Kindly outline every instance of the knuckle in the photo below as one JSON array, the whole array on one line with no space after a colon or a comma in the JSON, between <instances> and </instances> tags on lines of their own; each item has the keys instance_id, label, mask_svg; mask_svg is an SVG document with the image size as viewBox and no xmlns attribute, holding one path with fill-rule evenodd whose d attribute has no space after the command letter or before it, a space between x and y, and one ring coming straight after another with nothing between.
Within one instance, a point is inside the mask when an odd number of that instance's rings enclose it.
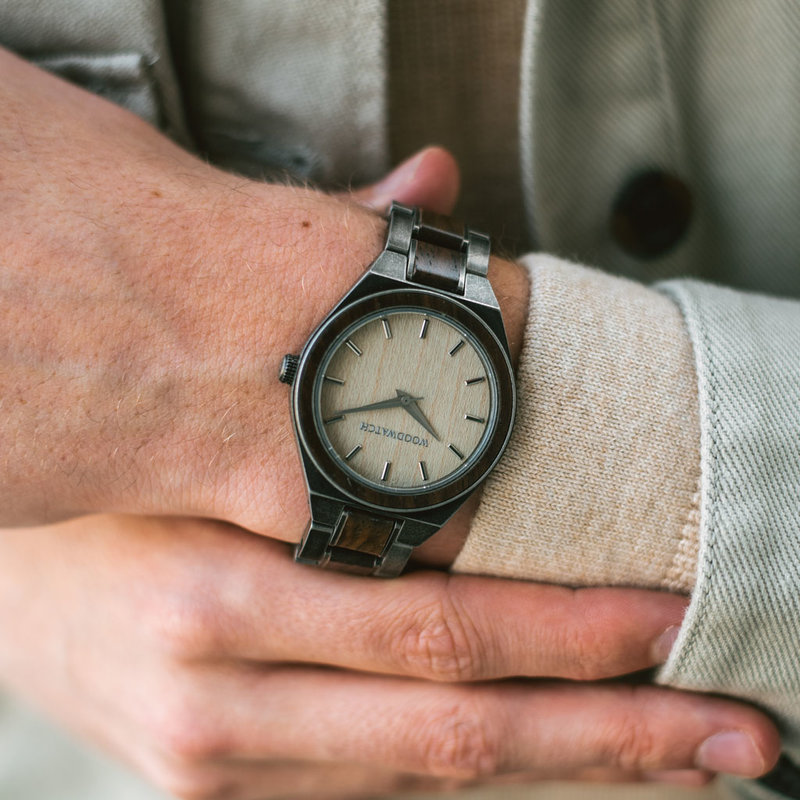
<instances>
[{"instance_id":1,"label":"knuckle","mask_svg":"<svg viewBox=\"0 0 800 800\"><path fill-rule=\"evenodd\" d=\"M173 699L165 703L150 722L149 729L151 742L158 752L171 762L188 768L203 764L214 759L227 756L230 751L229 743L225 738L220 725L214 724L206 713L202 711L203 705L192 699L182 699L179 695L177 699Z\"/></svg>"},{"instance_id":2,"label":"knuckle","mask_svg":"<svg viewBox=\"0 0 800 800\"><path fill-rule=\"evenodd\" d=\"M640 710L623 714L607 729L603 747L609 763L624 770L655 769L663 763L665 755L661 740L657 735L647 714Z\"/></svg>"},{"instance_id":3,"label":"knuckle","mask_svg":"<svg viewBox=\"0 0 800 800\"><path fill-rule=\"evenodd\" d=\"M561 654L561 666L558 670L558 676L579 681L591 681L610 676L613 672L611 665L613 658L602 631L580 612L576 611L569 623L562 626L556 633L557 641L551 651Z\"/></svg>"},{"instance_id":4,"label":"knuckle","mask_svg":"<svg viewBox=\"0 0 800 800\"><path fill-rule=\"evenodd\" d=\"M168 598L150 617L148 626L150 635L158 650L173 659L182 661L197 659L217 652L220 644L220 626L217 612L202 598L193 595L179 598Z\"/></svg>"},{"instance_id":5,"label":"knuckle","mask_svg":"<svg viewBox=\"0 0 800 800\"><path fill-rule=\"evenodd\" d=\"M403 627L393 643L397 660L405 672L425 679L443 682L458 682L479 679L481 671L480 647L476 633L466 616L445 592L440 592L437 597L402 620Z\"/></svg>"},{"instance_id":6,"label":"knuckle","mask_svg":"<svg viewBox=\"0 0 800 800\"><path fill-rule=\"evenodd\" d=\"M595 649L596 644L592 633L572 625L565 625L555 632L553 645L548 649L554 657L555 665L553 671L556 676L577 681L588 681L596 678Z\"/></svg>"},{"instance_id":7,"label":"knuckle","mask_svg":"<svg viewBox=\"0 0 800 800\"><path fill-rule=\"evenodd\" d=\"M430 714L418 729L420 754L424 771L436 777L461 779L471 781L489 777L497 774L500 761L500 739L483 708L471 698L461 698L459 701L449 704Z\"/></svg>"}]
</instances>

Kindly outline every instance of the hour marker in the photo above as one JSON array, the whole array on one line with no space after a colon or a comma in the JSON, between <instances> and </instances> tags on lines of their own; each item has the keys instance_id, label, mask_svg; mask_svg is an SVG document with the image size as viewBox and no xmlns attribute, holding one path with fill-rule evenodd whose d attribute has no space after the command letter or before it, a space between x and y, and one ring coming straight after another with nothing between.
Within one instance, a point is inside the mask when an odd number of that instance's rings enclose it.
<instances>
[{"instance_id":1,"label":"hour marker","mask_svg":"<svg viewBox=\"0 0 800 800\"><path fill-rule=\"evenodd\" d=\"M389 472L391 466L391 462L387 461L384 464L380 480L384 482L387 480Z\"/></svg>"},{"instance_id":2,"label":"hour marker","mask_svg":"<svg viewBox=\"0 0 800 800\"><path fill-rule=\"evenodd\" d=\"M327 425L345 419L344 415L341 415L333 417L323 420L324 424Z\"/></svg>"},{"instance_id":3,"label":"hour marker","mask_svg":"<svg viewBox=\"0 0 800 800\"><path fill-rule=\"evenodd\" d=\"M332 383L339 385L344 385L345 381L342 379L327 375L324 375L323 380Z\"/></svg>"},{"instance_id":4,"label":"hour marker","mask_svg":"<svg viewBox=\"0 0 800 800\"><path fill-rule=\"evenodd\" d=\"M464 456L456 446L451 443L451 444L448 445L449 449L461 460L463 461L464 460Z\"/></svg>"},{"instance_id":5,"label":"hour marker","mask_svg":"<svg viewBox=\"0 0 800 800\"><path fill-rule=\"evenodd\" d=\"M348 339L344 342L350 350L357 356L361 356L362 352L352 340Z\"/></svg>"},{"instance_id":6,"label":"hour marker","mask_svg":"<svg viewBox=\"0 0 800 800\"><path fill-rule=\"evenodd\" d=\"M357 445L345 455L345 460L349 461L353 456L354 456L362 449L362 445Z\"/></svg>"},{"instance_id":7,"label":"hour marker","mask_svg":"<svg viewBox=\"0 0 800 800\"><path fill-rule=\"evenodd\" d=\"M463 347L465 343L464 340L459 340L459 341L449 352L449 356L453 356Z\"/></svg>"},{"instance_id":8,"label":"hour marker","mask_svg":"<svg viewBox=\"0 0 800 800\"><path fill-rule=\"evenodd\" d=\"M471 414L465 414L463 419L467 420L482 424L485 423L485 419Z\"/></svg>"},{"instance_id":9,"label":"hour marker","mask_svg":"<svg viewBox=\"0 0 800 800\"><path fill-rule=\"evenodd\" d=\"M386 340L392 338L392 333L389 322L387 318L382 318L381 320Z\"/></svg>"},{"instance_id":10,"label":"hour marker","mask_svg":"<svg viewBox=\"0 0 800 800\"><path fill-rule=\"evenodd\" d=\"M425 339L428 327L429 322L428 318L424 318L422 322L421 329L419 335L419 339Z\"/></svg>"},{"instance_id":11,"label":"hour marker","mask_svg":"<svg viewBox=\"0 0 800 800\"><path fill-rule=\"evenodd\" d=\"M479 377L465 380L465 385L468 386L476 385L485 381L485 376Z\"/></svg>"},{"instance_id":12,"label":"hour marker","mask_svg":"<svg viewBox=\"0 0 800 800\"><path fill-rule=\"evenodd\" d=\"M424 461L419 461L419 469L421 476L423 482L428 480L428 474L426 465Z\"/></svg>"}]
</instances>

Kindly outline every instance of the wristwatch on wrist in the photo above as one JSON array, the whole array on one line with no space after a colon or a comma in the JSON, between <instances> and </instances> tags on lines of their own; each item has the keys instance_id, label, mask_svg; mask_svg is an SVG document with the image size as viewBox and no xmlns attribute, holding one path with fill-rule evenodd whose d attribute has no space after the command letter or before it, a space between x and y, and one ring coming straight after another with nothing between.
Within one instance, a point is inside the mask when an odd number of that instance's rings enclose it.
<instances>
[{"instance_id":1,"label":"wristwatch on wrist","mask_svg":"<svg viewBox=\"0 0 800 800\"><path fill-rule=\"evenodd\" d=\"M509 439L515 411L515 390L507 340L498 304L487 277L490 249L489 236L396 203L390 208L386 246L366 272L314 331L299 355L286 355L281 366L280 379L291 385L291 413L309 492L311 519L295 554L296 561L387 577L400 575L413 549L437 532L497 463Z\"/></svg>"}]
</instances>

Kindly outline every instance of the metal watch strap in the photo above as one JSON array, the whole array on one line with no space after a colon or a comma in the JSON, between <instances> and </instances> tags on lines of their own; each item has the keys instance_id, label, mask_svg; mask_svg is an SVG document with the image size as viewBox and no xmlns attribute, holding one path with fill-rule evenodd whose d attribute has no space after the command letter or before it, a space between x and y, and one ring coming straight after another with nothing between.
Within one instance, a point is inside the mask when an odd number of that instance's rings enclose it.
<instances>
[{"instance_id":1,"label":"metal watch strap","mask_svg":"<svg viewBox=\"0 0 800 800\"><path fill-rule=\"evenodd\" d=\"M332 567L347 571L393 578L401 573L414 547L404 542L402 534L411 526L432 526L417 522L331 501L322 508L317 508L295 553L295 559L299 562ZM464 296L467 275L487 277L491 242L487 235L470 229L450 218L393 203L388 216L388 226L385 250L403 255L406 260L405 279L408 283Z\"/></svg>"},{"instance_id":2,"label":"metal watch strap","mask_svg":"<svg viewBox=\"0 0 800 800\"><path fill-rule=\"evenodd\" d=\"M464 296L467 274L485 277L488 273L490 250L490 240L487 235L473 230L448 217L406 207L393 202L389 216L386 249L404 255L406 259L406 281Z\"/></svg>"},{"instance_id":3,"label":"metal watch strap","mask_svg":"<svg viewBox=\"0 0 800 800\"><path fill-rule=\"evenodd\" d=\"M334 511L335 521L331 524L319 519L312 519L309 523L303 538L296 548L295 561L326 567L330 566L344 571L388 577L393 577L401 573L411 554L413 547L398 541L406 520L382 516L363 509L342 506Z\"/></svg>"}]
</instances>

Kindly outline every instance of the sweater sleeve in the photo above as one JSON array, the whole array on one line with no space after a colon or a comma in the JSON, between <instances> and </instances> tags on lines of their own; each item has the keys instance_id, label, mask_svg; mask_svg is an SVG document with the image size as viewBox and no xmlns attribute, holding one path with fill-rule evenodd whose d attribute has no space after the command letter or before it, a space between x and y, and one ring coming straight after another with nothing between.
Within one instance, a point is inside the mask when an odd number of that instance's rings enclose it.
<instances>
[{"instance_id":1,"label":"sweater sleeve","mask_svg":"<svg viewBox=\"0 0 800 800\"><path fill-rule=\"evenodd\" d=\"M578 585L633 585L689 592L694 581L698 532L699 429L696 379L691 348L681 314L672 299L639 284L541 254L525 259L531 278L531 301L518 370L518 415L510 447L488 482L469 536L454 566L455 570Z\"/></svg>"}]
</instances>

